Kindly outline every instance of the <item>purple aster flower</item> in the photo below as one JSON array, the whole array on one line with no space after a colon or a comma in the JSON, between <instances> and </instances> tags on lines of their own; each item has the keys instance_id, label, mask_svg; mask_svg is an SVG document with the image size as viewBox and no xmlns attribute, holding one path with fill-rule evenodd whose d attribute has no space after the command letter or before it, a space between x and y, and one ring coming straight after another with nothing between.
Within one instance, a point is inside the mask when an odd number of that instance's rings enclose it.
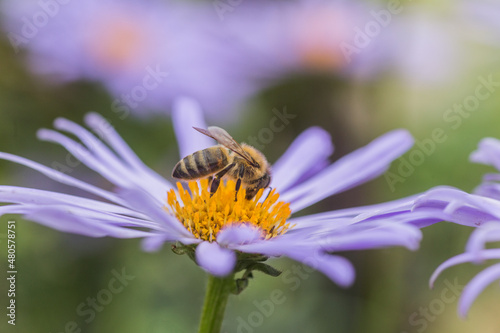
<instances>
[{"instance_id":1,"label":"purple aster flower","mask_svg":"<svg viewBox=\"0 0 500 333\"><path fill-rule=\"evenodd\" d=\"M479 144L478 149L471 154L470 159L473 162L492 166L500 172L500 140L493 138L484 138ZM497 182L500 181L500 174L496 173L485 174L483 178L483 183L474 190L476 194L500 200L500 184Z\"/></svg>"},{"instance_id":2,"label":"purple aster flower","mask_svg":"<svg viewBox=\"0 0 500 333\"><path fill-rule=\"evenodd\" d=\"M34 2L5 1L1 4L5 20L4 29L15 50L26 49L30 68L50 82L64 82L83 79L102 83L115 98L111 110L125 117L129 114L146 115L152 112L165 112L170 109L174 98L180 95L194 96L208 107L208 112L220 121L229 119L234 105L250 93L250 85L243 80L234 80L235 67L227 48L223 47L216 31L216 21L210 6L182 1L138 0L90 0L86 1L71 1L60 5L58 1Z\"/></svg>"},{"instance_id":3,"label":"purple aster flower","mask_svg":"<svg viewBox=\"0 0 500 333\"><path fill-rule=\"evenodd\" d=\"M430 284L433 285L438 277L445 269L458 264L469 262L477 264L483 264L485 260L500 259L500 248L485 248L488 243L500 241L500 215L499 186L497 182L500 178L500 174L488 174L484 176L484 182L475 190L475 194L471 194L452 188L439 188L431 190L416 201L416 207L429 207L443 211L439 215L443 216L444 220L461 224L477 227L472 233L469 239L464 253L451 258L440 265L432 275ZM494 281L500 279L500 263L496 263L476 275L466 286L459 302L458 312L463 318L467 314L477 296L490 284ZM471 161L493 166L500 171L500 141L492 138L486 138L481 141L477 150L470 155Z\"/></svg>"},{"instance_id":4,"label":"purple aster flower","mask_svg":"<svg viewBox=\"0 0 500 333\"><path fill-rule=\"evenodd\" d=\"M0 208L0 214L22 214L25 218L58 230L92 237L143 238L143 249L149 251L157 250L166 242L177 242L173 252L187 253L205 270L215 276L224 276L236 271L258 269L272 275L277 272L261 262L269 257L287 256L321 271L339 285L348 286L354 281L354 270L348 260L334 253L347 250L356 250L395 246L404 246L412 250L417 248L421 235L418 226L440 221L425 212L411 212L414 197L378 204L297 217L288 217L325 198L373 179L386 171L391 162L411 147L413 143L412 135L401 129L384 135L362 148L311 174L317 165L324 165L333 150L328 133L314 126L301 134L284 154L273 166L272 190L266 194L261 190L251 201L244 198L244 189L236 193L232 182L222 183L212 197L208 191L208 181L190 182L189 191L178 184L174 185L144 165L109 124L97 114L89 113L84 121L99 137L77 124L61 118L54 122L55 130L43 129L38 132L39 139L60 144L88 167L110 181L115 187L114 191L105 190L25 158L7 153L0 153L0 158L29 167L58 182L83 190L100 199L92 199L42 190L12 186L0 186L0 201L8 204ZM214 144L207 136L197 135L192 126L205 128L203 117L196 103L185 98L176 103L173 120L182 157ZM80 143L62 133L74 135Z\"/></svg>"}]
</instances>

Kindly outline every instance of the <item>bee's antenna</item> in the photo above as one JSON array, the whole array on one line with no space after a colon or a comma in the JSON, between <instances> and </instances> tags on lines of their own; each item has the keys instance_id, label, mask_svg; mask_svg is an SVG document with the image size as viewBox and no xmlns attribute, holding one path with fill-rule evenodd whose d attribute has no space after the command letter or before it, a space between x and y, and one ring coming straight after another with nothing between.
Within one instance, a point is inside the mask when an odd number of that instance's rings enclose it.
<instances>
[{"instance_id":1,"label":"bee's antenna","mask_svg":"<svg viewBox=\"0 0 500 333\"><path fill-rule=\"evenodd\" d=\"M269 187L269 191L267 195L265 200L267 200L273 189L273 187Z\"/></svg>"}]
</instances>

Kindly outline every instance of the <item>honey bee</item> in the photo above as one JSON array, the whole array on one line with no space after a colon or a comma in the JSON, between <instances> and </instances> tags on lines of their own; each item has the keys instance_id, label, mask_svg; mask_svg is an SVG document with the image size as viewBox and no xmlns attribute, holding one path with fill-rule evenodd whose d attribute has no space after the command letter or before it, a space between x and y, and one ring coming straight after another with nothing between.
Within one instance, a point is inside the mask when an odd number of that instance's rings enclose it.
<instances>
[{"instance_id":1,"label":"honey bee","mask_svg":"<svg viewBox=\"0 0 500 333\"><path fill-rule=\"evenodd\" d=\"M211 196L217 191L222 178L236 180L236 194L242 185L246 190L246 199L250 200L255 196L260 189L268 187L271 181L271 168L264 155L255 148L244 143L240 144L235 141L224 129L217 127L210 127L206 130L201 128L193 127L197 131L214 139L220 143L218 145L198 151L185 157L177 163L173 170L172 177L183 180L193 180L209 176L212 177L210 188Z\"/></svg>"}]
</instances>

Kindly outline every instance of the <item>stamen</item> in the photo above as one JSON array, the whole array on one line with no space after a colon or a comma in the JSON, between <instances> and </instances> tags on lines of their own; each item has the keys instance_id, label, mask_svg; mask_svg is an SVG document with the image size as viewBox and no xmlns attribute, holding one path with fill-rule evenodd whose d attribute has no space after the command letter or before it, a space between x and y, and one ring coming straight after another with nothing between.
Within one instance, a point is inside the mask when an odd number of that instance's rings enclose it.
<instances>
[{"instance_id":1,"label":"stamen","mask_svg":"<svg viewBox=\"0 0 500 333\"><path fill-rule=\"evenodd\" d=\"M177 183L177 193L173 190L168 191L166 210L173 215L197 238L211 242L215 240L218 232L225 227L235 223L245 223L259 228L263 239L269 239L285 233L291 226L286 221L291 214L289 203L278 202L279 195L274 188L263 202L259 202L263 195L264 190L260 189L254 198L250 200L245 199L246 191L242 187L236 195L236 185L234 181L229 181L225 184L221 182L216 193L211 197L208 179L204 179L197 182L193 181L188 183L189 191L183 188L181 184Z\"/></svg>"}]
</instances>

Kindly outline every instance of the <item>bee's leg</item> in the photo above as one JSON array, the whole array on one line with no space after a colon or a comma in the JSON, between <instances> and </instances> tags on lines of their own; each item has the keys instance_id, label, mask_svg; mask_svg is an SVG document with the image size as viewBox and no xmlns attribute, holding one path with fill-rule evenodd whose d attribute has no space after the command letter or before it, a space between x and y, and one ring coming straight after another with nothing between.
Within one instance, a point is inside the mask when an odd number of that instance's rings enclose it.
<instances>
[{"instance_id":1,"label":"bee's leg","mask_svg":"<svg viewBox=\"0 0 500 333\"><path fill-rule=\"evenodd\" d=\"M251 200L256 194L257 192L256 188L253 188L247 187L246 192L246 198L247 200Z\"/></svg>"},{"instance_id":2,"label":"bee's leg","mask_svg":"<svg viewBox=\"0 0 500 333\"><path fill-rule=\"evenodd\" d=\"M210 196L214 196L213 195L217 190L219 186L220 182L220 177L214 177L211 184L210 191Z\"/></svg>"},{"instance_id":3,"label":"bee's leg","mask_svg":"<svg viewBox=\"0 0 500 333\"><path fill-rule=\"evenodd\" d=\"M265 176L264 177L254 180L248 184L252 185L247 187L246 200L250 200L258 193L260 189L264 189L268 186L270 182L269 177ZM269 196L271 192L272 188L270 188L270 190L267 195L266 199L266 201Z\"/></svg>"},{"instance_id":4,"label":"bee's leg","mask_svg":"<svg viewBox=\"0 0 500 333\"><path fill-rule=\"evenodd\" d=\"M245 169L243 165L241 165L238 171L238 178L236 183L235 192L235 201L237 201L237 195L240 188L241 187L242 179L244 175Z\"/></svg>"},{"instance_id":5,"label":"bee's leg","mask_svg":"<svg viewBox=\"0 0 500 333\"><path fill-rule=\"evenodd\" d=\"M232 164L231 164L216 174L215 175L211 183L210 191L210 195L213 196L213 195L217 190L219 186L220 182L220 180L230 169L234 167L234 163Z\"/></svg>"},{"instance_id":6,"label":"bee's leg","mask_svg":"<svg viewBox=\"0 0 500 333\"><path fill-rule=\"evenodd\" d=\"M236 183L235 192L235 201L237 201L237 195L239 190L241 186L241 178L238 178Z\"/></svg>"}]
</instances>

